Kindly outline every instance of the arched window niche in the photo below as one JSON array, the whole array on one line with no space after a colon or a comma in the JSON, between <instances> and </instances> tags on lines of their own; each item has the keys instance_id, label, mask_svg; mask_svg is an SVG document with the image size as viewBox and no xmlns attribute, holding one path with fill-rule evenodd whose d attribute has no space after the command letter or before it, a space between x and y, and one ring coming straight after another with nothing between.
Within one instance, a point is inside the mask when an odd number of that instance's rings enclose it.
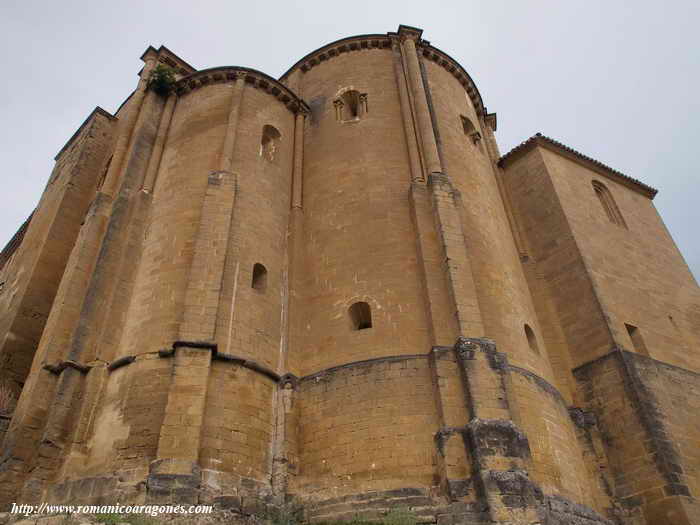
<instances>
[{"instance_id":1,"label":"arched window niche","mask_svg":"<svg viewBox=\"0 0 700 525\"><path fill-rule=\"evenodd\" d=\"M348 311L352 330L363 330L372 328L372 324L371 309L369 304L365 302L356 302L350 306Z\"/></svg>"},{"instance_id":2,"label":"arched window niche","mask_svg":"<svg viewBox=\"0 0 700 525\"><path fill-rule=\"evenodd\" d=\"M273 126L264 124L262 132L260 150L260 156L272 163L276 158L277 151L278 151L281 139L281 133Z\"/></svg>"},{"instance_id":3,"label":"arched window niche","mask_svg":"<svg viewBox=\"0 0 700 525\"><path fill-rule=\"evenodd\" d=\"M267 285L267 275L268 273L266 267L260 263L255 263L253 269L252 278L252 282L251 287L260 293L265 293Z\"/></svg>"},{"instance_id":4,"label":"arched window niche","mask_svg":"<svg viewBox=\"0 0 700 525\"><path fill-rule=\"evenodd\" d=\"M473 144L478 146L482 138L480 133L469 118L463 115L460 115L462 126L464 133L469 139Z\"/></svg>"},{"instance_id":5,"label":"arched window niche","mask_svg":"<svg viewBox=\"0 0 700 525\"><path fill-rule=\"evenodd\" d=\"M347 89L341 91L334 101L334 105L336 112L336 119L341 122L352 122L359 121L368 112L367 97L366 93L361 93L354 89Z\"/></svg>"},{"instance_id":6,"label":"arched window niche","mask_svg":"<svg viewBox=\"0 0 700 525\"><path fill-rule=\"evenodd\" d=\"M622 227L627 228L626 224L619 209L616 204L612 195L608 188L604 184L597 180L593 180L592 185L593 189L601 204L610 222Z\"/></svg>"}]
</instances>

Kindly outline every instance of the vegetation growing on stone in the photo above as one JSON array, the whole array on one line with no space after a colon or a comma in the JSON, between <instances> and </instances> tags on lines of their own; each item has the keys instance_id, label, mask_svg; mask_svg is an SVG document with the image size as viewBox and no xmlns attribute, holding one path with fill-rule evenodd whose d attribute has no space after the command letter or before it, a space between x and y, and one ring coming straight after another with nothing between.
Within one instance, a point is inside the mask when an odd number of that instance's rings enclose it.
<instances>
[{"instance_id":1,"label":"vegetation growing on stone","mask_svg":"<svg viewBox=\"0 0 700 525\"><path fill-rule=\"evenodd\" d=\"M148 88L162 96L166 96L171 92L176 81L174 69L160 63L152 72L148 81Z\"/></svg>"}]
</instances>

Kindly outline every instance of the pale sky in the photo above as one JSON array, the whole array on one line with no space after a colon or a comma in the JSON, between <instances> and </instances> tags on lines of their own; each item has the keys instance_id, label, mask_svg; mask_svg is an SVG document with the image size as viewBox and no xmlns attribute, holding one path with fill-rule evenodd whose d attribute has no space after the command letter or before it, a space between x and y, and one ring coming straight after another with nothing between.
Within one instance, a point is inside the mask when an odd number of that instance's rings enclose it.
<instances>
[{"instance_id":1,"label":"pale sky","mask_svg":"<svg viewBox=\"0 0 700 525\"><path fill-rule=\"evenodd\" d=\"M0 194L0 250L36 205L52 169L54 156L96 105L113 112L136 85L143 50L163 44L198 69L224 65L248 66L277 77L305 54L333 40L352 35L395 31L400 23L424 28L423 37L458 61L472 76L489 111L498 113L497 139L503 154L538 131L660 190L654 202L697 279L700 275L700 204L697 197L700 134L698 86L700 82L700 39L696 25L700 17L700 2L616 1L377 1L328 2L220 1L53 1L5 0L0 1L0 60L5 72L0 87L0 157L3 167L3 188Z\"/></svg>"}]
</instances>

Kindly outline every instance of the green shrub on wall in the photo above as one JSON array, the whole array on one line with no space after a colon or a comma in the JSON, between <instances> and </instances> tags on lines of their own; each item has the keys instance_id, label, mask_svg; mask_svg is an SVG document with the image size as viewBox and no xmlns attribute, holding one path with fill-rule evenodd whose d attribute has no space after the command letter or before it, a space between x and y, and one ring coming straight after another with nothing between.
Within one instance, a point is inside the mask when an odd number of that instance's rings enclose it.
<instances>
[{"instance_id":1,"label":"green shrub on wall","mask_svg":"<svg viewBox=\"0 0 700 525\"><path fill-rule=\"evenodd\" d=\"M148 88L152 90L156 93L162 96L167 96L172 91L176 81L175 77L175 73L173 69L160 63L152 72L148 81Z\"/></svg>"}]
</instances>

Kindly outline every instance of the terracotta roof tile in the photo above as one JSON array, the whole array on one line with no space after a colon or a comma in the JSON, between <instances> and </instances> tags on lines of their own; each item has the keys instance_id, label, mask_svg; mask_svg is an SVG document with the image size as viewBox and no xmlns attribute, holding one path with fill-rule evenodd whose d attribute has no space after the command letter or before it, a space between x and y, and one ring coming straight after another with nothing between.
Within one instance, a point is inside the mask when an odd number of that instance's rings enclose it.
<instances>
[{"instance_id":1,"label":"terracotta roof tile","mask_svg":"<svg viewBox=\"0 0 700 525\"><path fill-rule=\"evenodd\" d=\"M501 157L498 162L498 166L503 166L510 159L511 159L519 153L537 145L549 146L569 154L581 160L606 173L614 179L616 178L622 182L636 186L651 198L657 194L658 190L641 182L610 167L597 160L587 156L555 140L540 133L536 134L520 144Z\"/></svg>"}]
</instances>

